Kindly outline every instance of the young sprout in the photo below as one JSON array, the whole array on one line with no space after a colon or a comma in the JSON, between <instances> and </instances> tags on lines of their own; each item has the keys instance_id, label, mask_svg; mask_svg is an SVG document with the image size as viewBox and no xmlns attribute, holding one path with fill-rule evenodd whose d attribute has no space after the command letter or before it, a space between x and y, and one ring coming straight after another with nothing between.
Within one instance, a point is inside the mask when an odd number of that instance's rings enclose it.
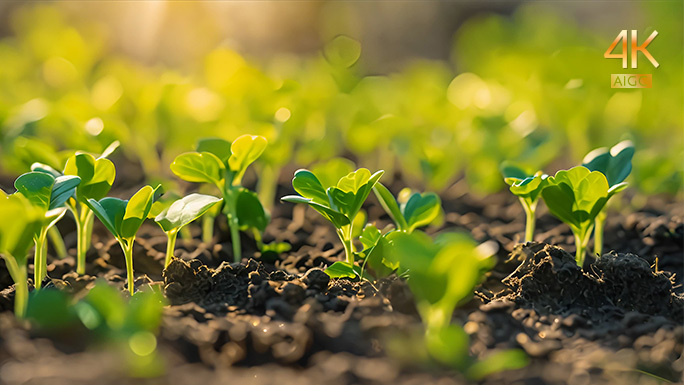
<instances>
[{"instance_id":1,"label":"young sprout","mask_svg":"<svg viewBox=\"0 0 684 385\"><path fill-rule=\"evenodd\" d=\"M593 229L596 217L604 207L608 199L614 194L624 188L624 183L609 188L607 179L603 173L596 171L590 171L581 165L568 170L558 171L554 176L548 178L548 184L542 191L542 196L550 212L559 219L569 225L575 237L576 251L576 262L581 268L584 263L585 251Z\"/></svg>"},{"instance_id":2,"label":"young sprout","mask_svg":"<svg viewBox=\"0 0 684 385\"><path fill-rule=\"evenodd\" d=\"M628 177L632 170L632 166L631 162L635 151L634 145L631 141L627 140L617 144L610 149L606 148L599 148L592 151L586 155L583 161L583 166L592 171L599 171L605 175L609 186L611 188L621 185L615 193L625 188L627 184L622 182ZM606 216L606 208L604 207L596 217L595 221L594 238L594 253L600 256L602 255L603 241L603 232Z\"/></svg>"},{"instance_id":3,"label":"young sprout","mask_svg":"<svg viewBox=\"0 0 684 385\"><path fill-rule=\"evenodd\" d=\"M128 200L110 197L103 198L98 201L94 199L88 199L87 204L98 218L113 235L120 245L124 254L127 269L128 289L131 295L134 293L133 256L133 248L136 234L144 221L147 218L153 204L157 197L157 192L160 186L153 188L150 186L144 186Z\"/></svg>"},{"instance_id":4,"label":"young sprout","mask_svg":"<svg viewBox=\"0 0 684 385\"><path fill-rule=\"evenodd\" d=\"M361 168L339 179L336 185L324 188L318 178L310 171L303 169L296 171L292 182L294 190L301 195L284 196L281 200L296 203L305 203L314 209L333 224L339 237L343 244L346 258L344 262L338 261L325 270L332 277L354 277L360 274L355 267L355 247L353 242L355 231L355 220L372 189L383 174L382 169L371 175L369 169Z\"/></svg>"},{"instance_id":5,"label":"young sprout","mask_svg":"<svg viewBox=\"0 0 684 385\"><path fill-rule=\"evenodd\" d=\"M412 233L395 232L387 237L392 239L386 253L407 270L408 277L407 281L416 302L417 308L425 328L424 340L425 348L431 357L442 364L459 369L472 378L478 378L487 373L482 366L487 361L490 365L494 360L503 368L517 368L525 365L527 361L524 353L514 350L505 352L481 362L475 362L469 355L469 337L462 327L451 322L455 308L464 303L473 295L474 289L482 280L485 272L494 266L495 260L492 256L496 253L496 246L489 243L478 245L467 235L459 233L450 233L440 234L434 241L423 232L416 231Z\"/></svg>"},{"instance_id":6,"label":"young sprout","mask_svg":"<svg viewBox=\"0 0 684 385\"><path fill-rule=\"evenodd\" d=\"M432 192L422 193L423 194L404 189L400 194L409 196L401 204L393 197L391 193L385 186L379 182L372 188L382 206L392 219L399 231L410 233L417 228L429 225L438 217L441 211L441 201L438 195Z\"/></svg>"},{"instance_id":7,"label":"young sprout","mask_svg":"<svg viewBox=\"0 0 684 385\"><path fill-rule=\"evenodd\" d=\"M208 183L217 187L223 196L223 211L226 215L230 229L234 260L237 262L241 260L240 230L253 229L263 233L269 218L255 194L241 185L244 174L249 165L259 158L267 146L265 137L253 135L242 135L231 143L221 139L205 139L199 142L196 152L185 153L176 157L170 167L173 173L182 179L191 182Z\"/></svg>"},{"instance_id":8,"label":"young sprout","mask_svg":"<svg viewBox=\"0 0 684 385\"><path fill-rule=\"evenodd\" d=\"M77 274L85 274L85 257L89 247L92 233L93 213L85 203L88 199L102 199L110 190L115 177L115 166L106 158L114 152L120 145L119 141L114 141L107 147L97 159L91 154L78 152L67 159L65 168L63 173L46 164L33 162L30 170L50 174L56 178L65 175L74 175L81 178L81 183L77 186L75 194L66 201L66 206L73 214L77 227ZM56 227L50 227L48 234L60 258L66 256L66 249Z\"/></svg>"},{"instance_id":9,"label":"young sprout","mask_svg":"<svg viewBox=\"0 0 684 385\"><path fill-rule=\"evenodd\" d=\"M92 154L80 153L72 156L68 159L64 171L65 175L75 175L81 178L81 182L76 189L76 194L67 201L67 207L72 213L76 221L77 235L77 274L85 274L86 260L86 254L90 246L90 241L92 233L93 217L93 212L87 205L89 198L98 201L108 194L114 181L116 172L114 164L108 159L101 157L96 159Z\"/></svg>"},{"instance_id":10,"label":"young sprout","mask_svg":"<svg viewBox=\"0 0 684 385\"><path fill-rule=\"evenodd\" d=\"M80 182L80 178L76 176L63 176L55 177L46 173L33 171L19 176L15 181L14 185L18 192L24 196L43 213L44 217L40 230L34 235L35 246L34 269L34 285L39 290L47 273L47 246L46 242L48 230L58 222L64 215L66 211L64 204L74 193L74 189Z\"/></svg>"},{"instance_id":11,"label":"young sprout","mask_svg":"<svg viewBox=\"0 0 684 385\"><path fill-rule=\"evenodd\" d=\"M198 194L191 194L175 201L155 215L154 219L157 223L167 235L168 239L165 262L164 266L167 267L173 258L176 239L179 231L185 226L197 219L222 200L213 196ZM154 208L151 213L154 213Z\"/></svg>"},{"instance_id":12,"label":"young sprout","mask_svg":"<svg viewBox=\"0 0 684 385\"><path fill-rule=\"evenodd\" d=\"M19 318L23 318L25 314L28 300L27 266L27 255L36 234L41 231L46 213L33 205L22 194L13 194L8 196L0 189L0 217L4 218L0 223L0 256L5 259L7 268L15 284L15 292L14 303L15 315Z\"/></svg>"},{"instance_id":13,"label":"young sprout","mask_svg":"<svg viewBox=\"0 0 684 385\"><path fill-rule=\"evenodd\" d=\"M514 195L518 196L526 214L525 242L529 242L533 241L536 221L536 210L540 196L541 191L546 187L548 175L544 174L540 171L536 172L524 169L506 161L501 167L501 171L504 177L505 182L510 186L510 190Z\"/></svg>"}]
</instances>

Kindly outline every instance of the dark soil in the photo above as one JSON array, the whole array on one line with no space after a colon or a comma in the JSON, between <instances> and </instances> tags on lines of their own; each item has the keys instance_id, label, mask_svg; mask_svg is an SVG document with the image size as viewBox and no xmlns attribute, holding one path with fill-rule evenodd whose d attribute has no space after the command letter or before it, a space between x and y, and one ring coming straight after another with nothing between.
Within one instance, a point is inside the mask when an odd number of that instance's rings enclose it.
<instances>
[{"instance_id":1,"label":"dark soil","mask_svg":"<svg viewBox=\"0 0 684 385\"><path fill-rule=\"evenodd\" d=\"M162 269L166 238L153 224L146 224L135 242L134 263L138 286L161 281L170 304L165 310L157 349L166 361L165 374L157 379L128 380L120 357L109 351L95 348L74 348L16 321L12 315L13 286L0 261L0 384L117 384L128 383L191 384L214 383L259 384L465 384L470 382L454 371L389 354L387 346L398 337L420 333L421 324L406 284L396 276L374 283L331 280L321 271L344 253L331 227L305 207L280 204L274 210L265 240L288 241L293 249L274 263L262 262L252 240L243 238L245 260L232 264L231 247L224 227L211 246L197 241L199 228L193 228L195 239L177 241L177 257L166 271ZM573 238L568 228L540 209L535 240L540 243L517 244L524 229L522 207L506 192L480 199L461 192L459 183L442 196L446 213L443 229L469 231L478 241L493 240L499 244L498 263L478 289L473 299L455 312L454 323L460 323L471 336L471 354L479 358L499 349L521 348L532 358L526 368L492 375L480 384L655 384L681 381L684 364L682 356L684 305L682 286L684 243L683 204L653 197L640 209L621 207L628 214L610 213L606 227L604 255L596 261L590 257L582 270L574 262ZM53 286L78 293L90 288L98 276L123 289L125 282L124 258L117 243L97 223L86 276L75 275L73 257L50 261L49 272ZM383 227L389 219L373 201L367 211ZM76 246L68 223L61 229L70 248ZM403 355L414 358L409 348Z\"/></svg>"}]
</instances>

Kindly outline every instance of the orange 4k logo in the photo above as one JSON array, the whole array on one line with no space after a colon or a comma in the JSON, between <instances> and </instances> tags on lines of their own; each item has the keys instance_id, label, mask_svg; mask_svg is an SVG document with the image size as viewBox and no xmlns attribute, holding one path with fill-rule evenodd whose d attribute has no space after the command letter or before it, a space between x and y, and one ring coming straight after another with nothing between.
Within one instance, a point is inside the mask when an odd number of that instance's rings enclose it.
<instances>
[{"instance_id":1,"label":"orange 4k logo","mask_svg":"<svg viewBox=\"0 0 684 385\"><path fill-rule=\"evenodd\" d=\"M604 54L604 58L611 59L622 59L622 68L627 68L628 52L628 35L627 37L628 30L622 30L617 36L608 49ZM631 30L631 68L637 68L637 55L639 51L643 53L645 57L649 60L654 67L658 68L659 64L652 55L648 52L647 47L654 39L658 34L658 32L654 30L649 37L645 40L643 44L639 46L637 42L637 30ZM622 52L619 54L613 54L612 52L621 41L622 43Z\"/></svg>"}]
</instances>

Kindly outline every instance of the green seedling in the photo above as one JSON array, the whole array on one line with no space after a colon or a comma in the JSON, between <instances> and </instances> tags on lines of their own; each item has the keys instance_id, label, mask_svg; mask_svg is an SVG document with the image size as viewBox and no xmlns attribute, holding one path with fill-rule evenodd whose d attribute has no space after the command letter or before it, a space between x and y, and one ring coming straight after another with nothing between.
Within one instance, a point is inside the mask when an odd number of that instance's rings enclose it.
<instances>
[{"instance_id":1,"label":"green seedling","mask_svg":"<svg viewBox=\"0 0 684 385\"><path fill-rule=\"evenodd\" d=\"M74 190L81 180L76 176L62 176L56 177L46 173L34 171L20 175L15 181L14 185L18 192L23 195L45 215L40 231L34 236L35 246L34 269L34 283L37 289L41 288L42 282L47 273L47 238L48 230L58 222L66 214L65 202L74 194Z\"/></svg>"},{"instance_id":2,"label":"green seedling","mask_svg":"<svg viewBox=\"0 0 684 385\"><path fill-rule=\"evenodd\" d=\"M576 261L580 267L584 265L585 251L593 229L596 217L604 207L608 199L614 194L622 190L627 185L623 183L610 187L604 174L597 171L589 171L586 167L578 166L568 170L558 171L554 176L548 178L548 185L542 191L542 196L550 212L570 227L575 237L576 249Z\"/></svg>"},{"instance_id":3,"label":"green seedling","mask_svg":"<svg viewBox=\"0 0 684 385\"><path fill-rule=\"evenodd\" d=\"M133 248L136 235L137 232L148 215L154 202L157 198L157 192L161 186L154 188L150 186L144 186L128 200L110 197L103 198L98 201L94 199L88 199L87 205L104 225L114 236L120 245L124 254L127 269L128 289L132 296L134 292L133 257Z\"/></svg>"},{"instance_id":4,"label":"green seedling","mask_svg":"<svg viewBox=\"0 0 684 385\"><path fill-rule=\"evenodd\" d=\"M31 164L31 170L48 174L56 178L65 175L74 175L81 178L81 183L77 186L76 193L66 202L66 206L73 214L77 227L77 274L85 274L85 257L90 245L90 241L92 233L93 213L85 203L87 199L94 199L98 200L106 196L112 186L115 176L115 169L113 164L106 158L114 152L119 146L120 142L114 141L107 147L97 159L91 154L78 152L67 158L65 168L63 173L44 163L35 163ZM47 231L59 257L64 258L67 253L62 239L56 227L52 227Z\"/></svg>"},{"instance_id":5,"label":"green seedling","mask_svg":"<svg viewBox=\"0 0 684 385\"><path fill-rule=\"evenodd\" d=\"M505 162L501 167L501 171L504 177L505 182L510 186L510 191L518 197L526 213L525 242L529 242L533 241L536 222L536 211L541 192L546 187L548 175L544 174L540 171L536 172L522 168L511 163Z\"/></svg>"},{"instance_id":6,"label":"green seedling","mask_svg":"<svg viewBox=\"0 0 684 385\"><path fill-rule=\"evenodd\" d=\"M98 158L86 153L80 153L72 156L68 159L64 170L65 175L77 175L81 180L74 196L67 201L67 207L72 213L75 219L77 227L77 274L85 274L86 260L86 254L90 246L94 214L87 204L89 198L98 201L104 198L109 192L114 181L116 172L114 164L109 160L102 157Z\"/></svg>"},{"instance_id":7,"label":"green seedling","mask_svg":"<svg viewBox=\"0 0 684 385\"><path fill-rule=\"evenodd\" d=\"M223 200L213 196L198 194L191 194L178 200L176 200L156 214L153 208L149 214L154 215L154 219L166 234L168 239L165 262L165 268L169 265L173 259L176 239L179 232L182 228L197 219L203 215L215 205Z\"/></svg>"},{"instance_id":8,"label":"green seedling","mask_svg":"<svg viewBox=\"0 0 684 385\"><path fill-rule=\"evenodd\" d=\"M469 354L469 337L462 327L451 323L453 313L456 307L468 301L472 297L475 286L482 281L485 272L493 267L496 249L488 243L477 245L469 236L459 233L447 233L439 235L434 241L423 232L416 231L410 234L405 232L393 232L387 253L406 270L408 284L414 296L418 310L425 328L424 341L425 348L431 357L442 364L459 369L471 378L480 378L488 373L482 366L484 362L476 362ZM518 351L507 351L487 358L489 363L496 362L499 370L517 368L525 365L527 360L524 354Z\"/></svg>"},{"instance_id":9,"label":"green seedling","mask_svg":"<svg viewBox=\"0 0 684 385\"><path fill-rule=\"evenodd\" d=\"M604 147L592 151L585 156L582 165L591 171L599 171L605 175L610 189L621 184L620 190L625 188L627 184L621 183L630 175L632 168L632 160L635 150L633 143L627 139L617 144L610 149ZM594 253L599 256L602 255L603 241L603 231L606 218L606 208L604 207L596 217L595 221L594 236Z\"/></svg>"},{"instance_id":10,"label":"green seedling","mask_svg":"<svg viewBox=\"0 0 684 385\"><path fill-rule=\"evenodd\" d=\"M355 224L360 223L356 219L364 202L384 172L381 170L371 175L369 169L361 168L339 179L336 185L324 188L318 178L310 171L303 169L296 171L292 182L294 190L301 195L284 196L281 200L294 203L306 203L331 222L335 228L338 236L343 243L346 257L344 262L338 261L325 270L332 277L350 277L361 276L360 271L354 263L356 250L354 244Z\"/></svg>"},{"instance_id":11,"label":"green seedling","mask_svg":"<svg viewBox=\"0 0 684 385\"><path fill-rule=\"evenodd\" d=\"M200 141L197 147L197 152L184 153L176 157L170 167L173 173L182 179L191 182L208 183L217 187L223 196L223 211L226 215L230 229L234 261L241 261L241 248L239 231L251 229L257 234L262 234L269 220L268 216L255 193L242 186L242 179L249 165L259 158L267 146L267 141L264 137L255 135L242 135L231 143L221 139L205 139Z\"/></svg>"},{"instance_id":12,"label":"green seedling","mask_svg":"<svg viewBox=\"0 0 684 385\"><path fill-rule=\"evenodd\" d=\"M391 193L385 186L378 182L373 189L374 192L382 206L394 222L398 230L404 232L411 233L417 228L429 225L440 215L441 209L441 201L438 195L432 192L424 193L411 192L409 189L399 195L406 195L407 199L402 199L401 203L397 201Z\"/></svg>"},{"instance_id":13,"label":"green seedling","mask_svg":"<svg viewBox=\"0 0 684 385\"><path fill-rule=\"evenodd\" d=\"M28 297L27 264L27 258L28 250L34 242L35 234L39 233L44 223L45 213L40 209L31 204L27 198L20 194L7 195L0 189L0 216L4 220L0 222L0 256L5 259L7 268L15 284L15 292L14 303L15 315L19 318L23 318L26 312Z\"/></svg>"},{"instance_id":14,"label":"green seedling","mask_svg":"<svg viewBox=\"0 0 684 385\"><path fill-rule=\"evenodd\" d=\"M162 363L156 352L158 330L161 322L165 300L162 292L153 286L146 287L136 293L129 299L124 298L119 291L102 280L98 280L85 297L79 299L63 291L55 290L44 290L31 292L26 317L32 324L34 328L45 334L57 337L76 334L82 336L85 340L118 348L128 365L132 376L158 374Z\"/></svg>"}]
</instances>

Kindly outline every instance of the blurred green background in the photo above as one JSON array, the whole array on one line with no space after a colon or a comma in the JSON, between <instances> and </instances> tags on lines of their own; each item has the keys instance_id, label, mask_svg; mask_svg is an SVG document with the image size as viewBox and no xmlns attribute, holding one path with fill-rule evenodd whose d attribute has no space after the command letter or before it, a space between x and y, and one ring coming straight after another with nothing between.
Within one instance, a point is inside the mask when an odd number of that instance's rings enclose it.
<instances>
[{"instance_id":1,"label":"blurred green background","mask_svg":"<svg viewBox=\"0 0 684 385\"><path fill-rule=\"evenodd\" d=\"M504 160L522 162L550 173L578 164L589 150L631 138L637 147L631 184L644 194L663 193L681 195L684 172L683 2L472 2L466 3L406 2L55 2L45 3L0 2L0 169L2 189L11 190L7 182L37 161L62 169L64 156L74 150L98 152L113 140L120 139L128 167L141 167L148 179L163 180L171 177L168 165L178 153L192 150L198 137L216 136L231 140L243 133L261 134L269 139L269 147L257 166L262 201L274 202L274 186L283 167L294 164L303 167L338 156L350 157L360 166L388 171L385 178L400 177L409 186L443 190L464 178L473 193L489 194L505 187L497 166ZM640 43L655 29L660 33L648 49L661 65L656 69L640 54L638 69L621 69L621 61L604 59L603 54L621 29L638 29ZM653 89L610 89L611 73L653 73Z\"/></svg>"}]
</instances>

